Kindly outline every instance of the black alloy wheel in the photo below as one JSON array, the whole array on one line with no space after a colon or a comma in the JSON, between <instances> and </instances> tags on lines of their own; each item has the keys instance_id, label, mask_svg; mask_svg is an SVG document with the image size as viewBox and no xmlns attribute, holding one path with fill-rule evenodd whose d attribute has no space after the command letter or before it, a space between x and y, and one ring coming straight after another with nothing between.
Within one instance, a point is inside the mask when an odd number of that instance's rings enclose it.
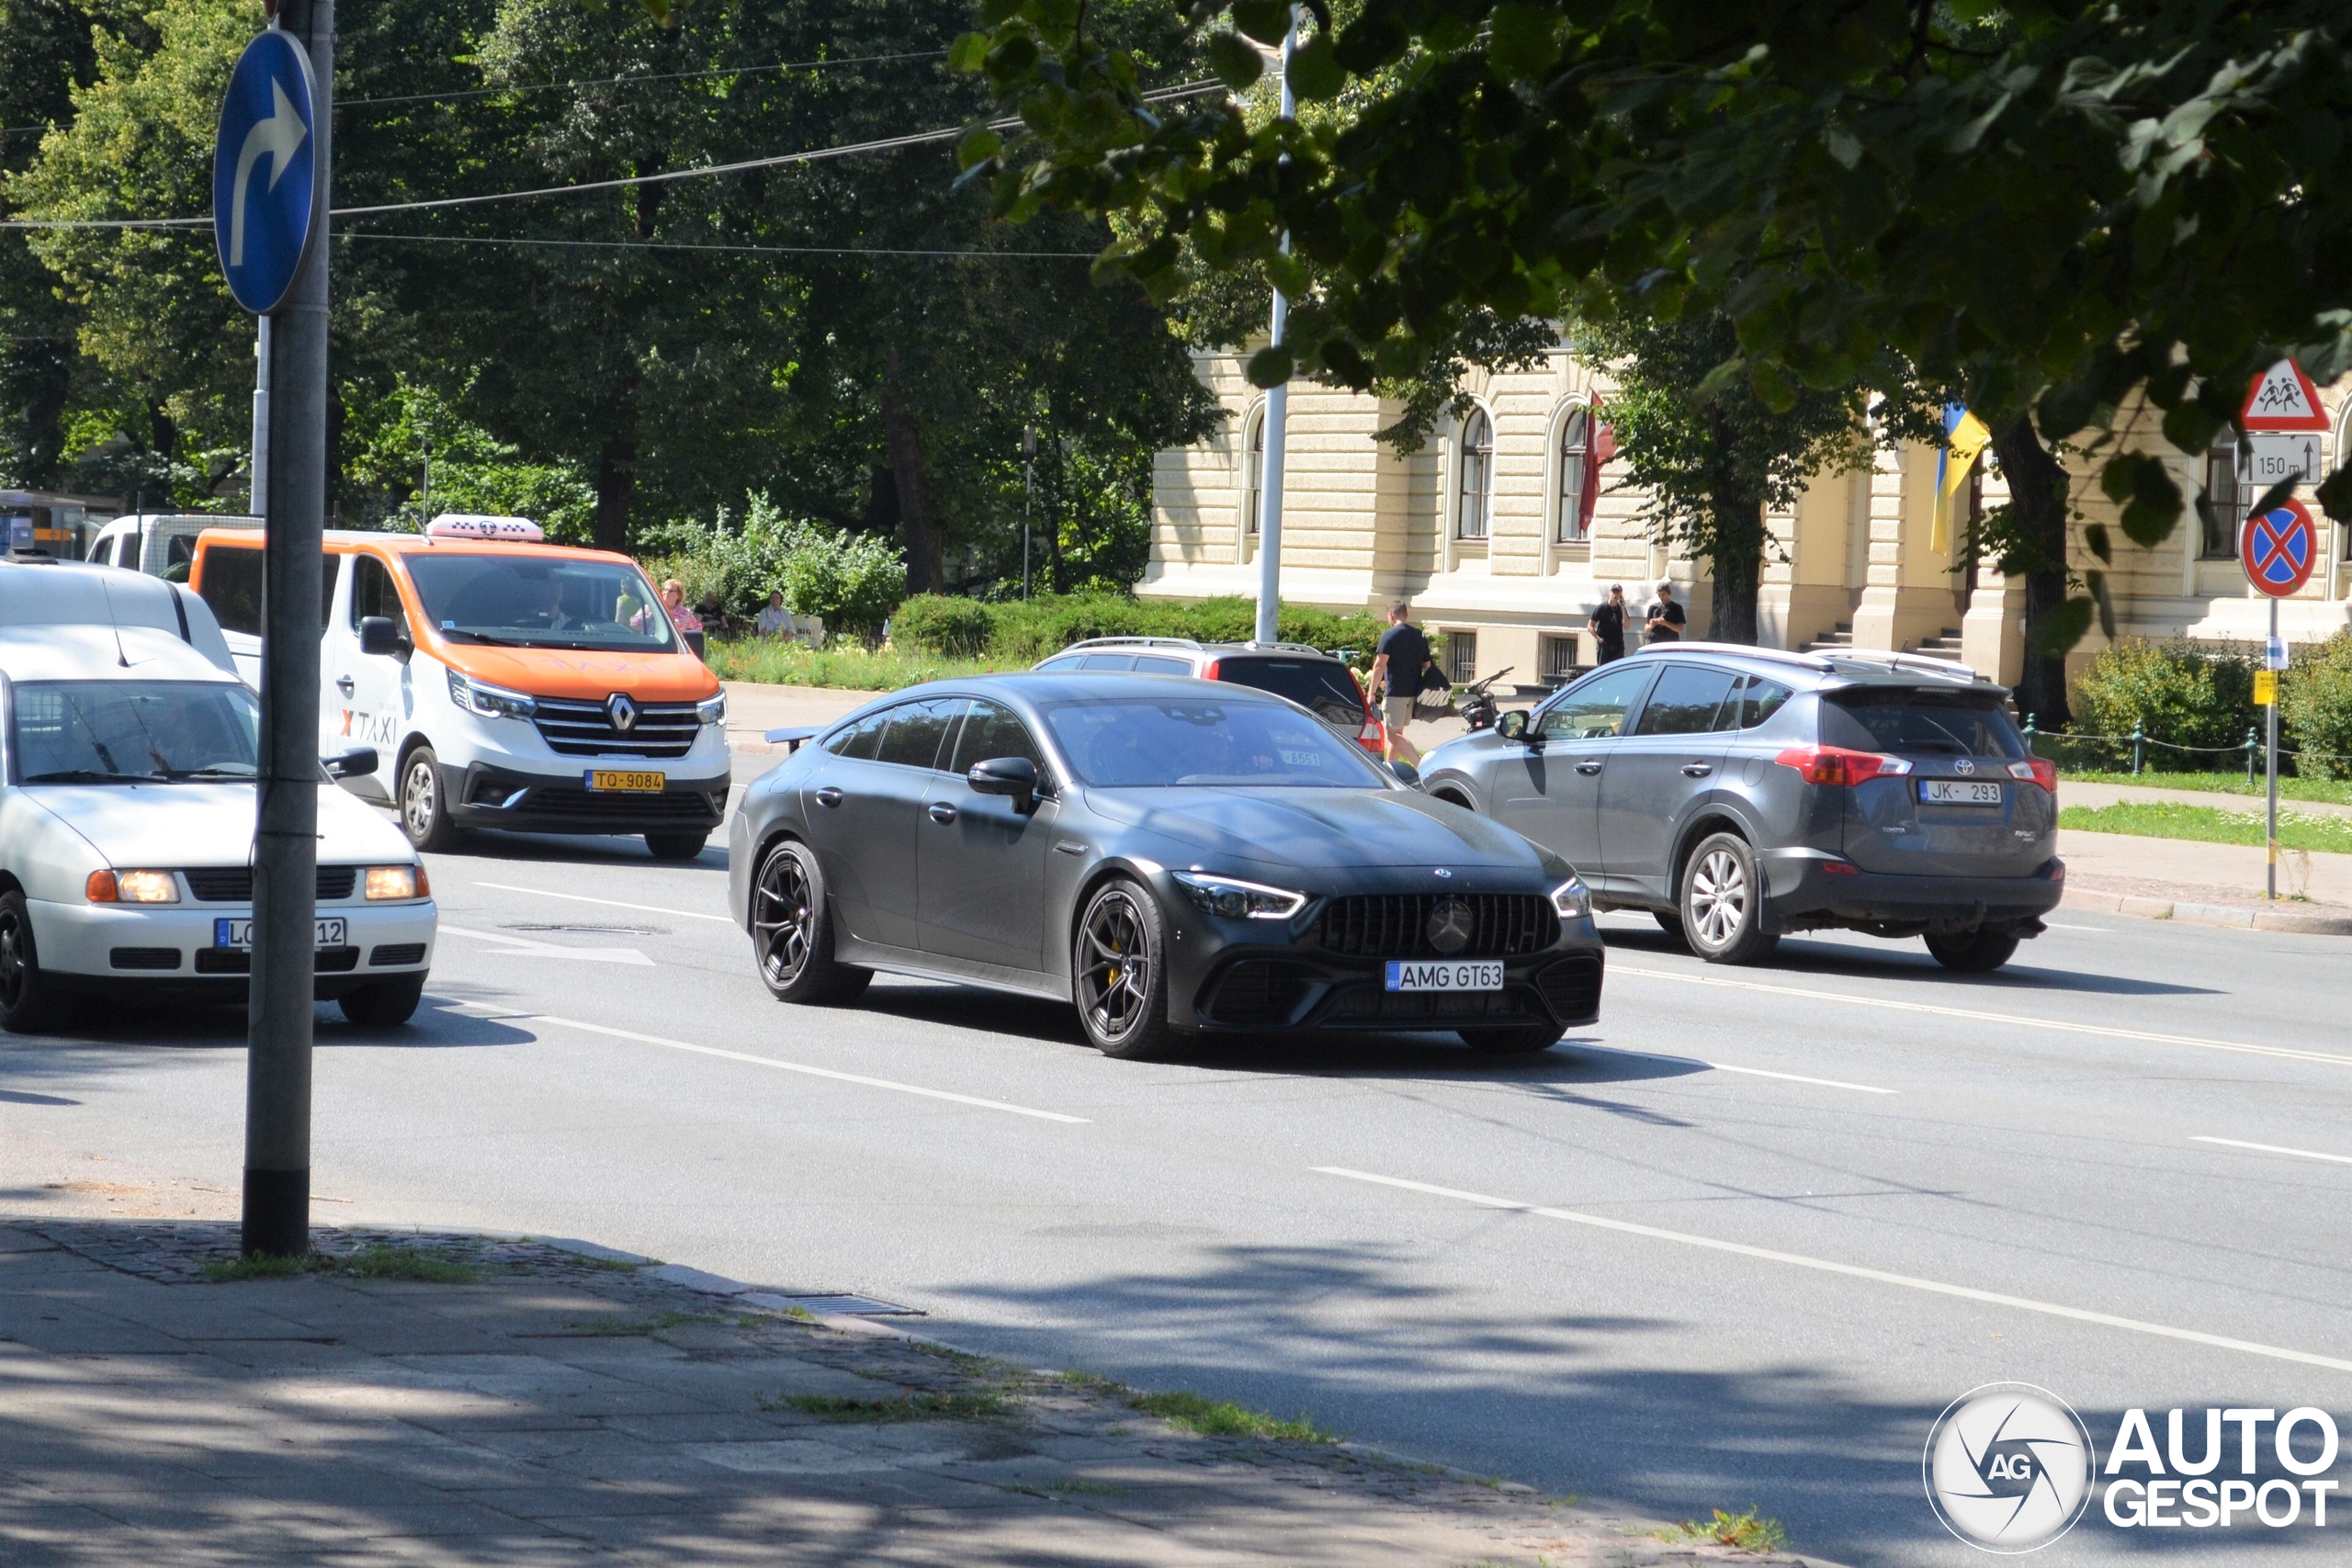
<instances>
[{"instance_id":1,"label":"black alloy wheel","mask_svg":"<svg viewBox=\"0 0 2352 1568\"><path fill-rule=\"evenodd\" d=\"M1167 1054L1174 1043L1176 1032L1169 1025L1162 926L1159 908L1148 888L1122 877L1104 886L1090 900L1079 923L1072 965L1075 998L1088 1040L1106 1055L1125 1059L1148 1059Z\"/></svg>"},{"instance_id":2,"label":"black alloy wheel","mask_svg":"<svg viewBox=\"0 0 2352 1568\"><path fill-rule=\"evenodd\" d=\"M1732 833L1717 833L1702 841L1693 852L1683 873L1679 914L1685 940L1695 953L1713 964L1747 964L1765 956L1777 945L1778 937L1762 930L1762 889L1752 851L1744 840Z\"/></svg>"},{"instance_id":3,"label":"black alloy wheel","mask_svg":"<svg viewBox=\"0 0 2352 1568\"><path fill-rule=\"evenodd\" d=\"M756 960L763 981L777 999L797 1004L835 1004L855 1000L872 980L871 970L842 964L834 959L832 919L820 869L812 850L796 840L778 843L763 863L752 893L752 923Z\"/></svg>"},{"instance_id":4,"label":"black alloy wheel","mask_svg":"<svg viewBox=\"0 0 2352 1568\"><path fill-rule=\"evenodd\" d=\"M413 845L422 852L446 852L455 847L461 834L450 816L435 752L428 746L419 745L409 751L401 761L399 778L399 811L401 828Z\"/></svg>"},{"instance_id":5,"label":"black alloy wheel","mask_svg":"<svg viewBox=\"0 0 2352 1568\"><path fill-rule=\"evenodd\" d=\"M1963 934L1947 937L1929 932L1925 939L1929 953L1943 967L1962 973L1987 973L2000 968L2012 957L2021 939L2013 933L1981 928Z\"/></svg>"},{"instance_id":6,"label":"black alloy wheel","mask_svg":"<svg viewBox=\"0 0 2352 1568\"><path fill-rule=\"evenodd\" d=\"M39 1032L60 1022L65 1008L54 982L40 971L27 901L21 893L13 890L0 896L0 1027L16 1033Z\"/></svg>"}]
</instances>

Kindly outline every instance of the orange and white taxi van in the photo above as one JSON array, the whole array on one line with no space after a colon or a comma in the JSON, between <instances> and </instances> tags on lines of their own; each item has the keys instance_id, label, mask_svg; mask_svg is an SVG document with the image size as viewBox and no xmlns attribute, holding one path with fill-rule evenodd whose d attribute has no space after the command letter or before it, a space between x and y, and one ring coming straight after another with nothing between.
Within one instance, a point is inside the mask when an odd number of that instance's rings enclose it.
<instances>
[{"instance_id":1,"label":"orange and white taxi van","mask_svg":"<svg viewBox=\"0 0 2352 1568\"><path fill-rule=\"evenodd\" d=\"M408 839L422 851L446 850L468 829L491 828L575 834L641 834L657 859L691 859L723 818L731 779L719 679L684 645L639 567L623 555L546 544L538 525L519 518L441 516L420 536L331 530L324 535L322 662L322 749L372 745L392 765L388 773L346 785L396 808ZM199 536L190 584L212 609L240 664L256 662L261 627L262 536L224 529Z\"/></svg>"}]
</instances>

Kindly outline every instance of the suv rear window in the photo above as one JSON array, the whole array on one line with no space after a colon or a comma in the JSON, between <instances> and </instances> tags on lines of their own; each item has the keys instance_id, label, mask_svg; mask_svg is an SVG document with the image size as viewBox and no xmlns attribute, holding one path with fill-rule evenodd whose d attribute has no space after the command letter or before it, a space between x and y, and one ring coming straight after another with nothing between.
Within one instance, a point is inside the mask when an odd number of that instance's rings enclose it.
<instances>
[{"instance_id":1,"label":"suv rear window","mask_svg":"<svg viewBox=\"0 0 2352 1568\"><path fill-rule=\"evenodd\" d=\"M1821 743L1856 750L1899 753L2022 758L2027 752L2021 737L1997 696L1985 693L1873 687L1856 687L1826 694L1821 705Z\"/></svg>"},{"instance_id":2,"label":"suv rear window","mask_svg":"<svg viewBox=\"0 0 2352 1568\"><path fill-rule=\"evenodd\" d=\"M1330 723L1345 727L1358 727L1365 716L1363 697L1348 667L1334 660L1226 656L1218 663L1216 679L1275 694L1303 705Z\"/></svg>"}]
</instances>

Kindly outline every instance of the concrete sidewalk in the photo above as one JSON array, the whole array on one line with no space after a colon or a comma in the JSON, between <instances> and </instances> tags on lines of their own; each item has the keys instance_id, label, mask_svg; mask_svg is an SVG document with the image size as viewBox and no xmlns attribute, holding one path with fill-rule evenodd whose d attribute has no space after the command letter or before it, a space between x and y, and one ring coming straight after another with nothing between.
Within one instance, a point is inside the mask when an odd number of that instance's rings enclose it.
<instances>
[{"instance_id":1,"label":"concrete sidewalk","mask_svg":"<svg viewBox=\"0 0 2352 1568\"><path fill-rule=\"evenodd\" d=\"M0 1222L0 1560L13 1567L168 1564L516 1565L585 1559L672 1568L706 1564L1120 1564L1146 1568L1272 1564L1369 1568L1804 1562L1657 1539L1652 1522L1328 1442L1198 1435L1139 1411L1131 1390L967 1357L874 1325L741 1286L580 1245L321 1231L339 1271L215 1284L204 1273L233 1254L228 1224L44 1218Z\"/></svg>"}]
</instances>

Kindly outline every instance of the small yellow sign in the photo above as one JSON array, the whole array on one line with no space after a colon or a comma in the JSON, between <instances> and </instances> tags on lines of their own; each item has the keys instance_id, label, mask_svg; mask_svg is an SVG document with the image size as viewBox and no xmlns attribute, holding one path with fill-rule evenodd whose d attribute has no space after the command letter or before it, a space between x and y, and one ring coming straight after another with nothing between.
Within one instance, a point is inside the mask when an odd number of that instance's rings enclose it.
<instances>
[{"instance_id":1,"label":"small yellow sign","mask_svg":"<svg viewBox=\"0 0 2352 1568\"><path fill-rule=\"evenodd\" d=\"M2273 705L2277 700L2278 671L2261 669L2254 672L2254 701L2258 705Z\"/></svg>"}]
</instances>

